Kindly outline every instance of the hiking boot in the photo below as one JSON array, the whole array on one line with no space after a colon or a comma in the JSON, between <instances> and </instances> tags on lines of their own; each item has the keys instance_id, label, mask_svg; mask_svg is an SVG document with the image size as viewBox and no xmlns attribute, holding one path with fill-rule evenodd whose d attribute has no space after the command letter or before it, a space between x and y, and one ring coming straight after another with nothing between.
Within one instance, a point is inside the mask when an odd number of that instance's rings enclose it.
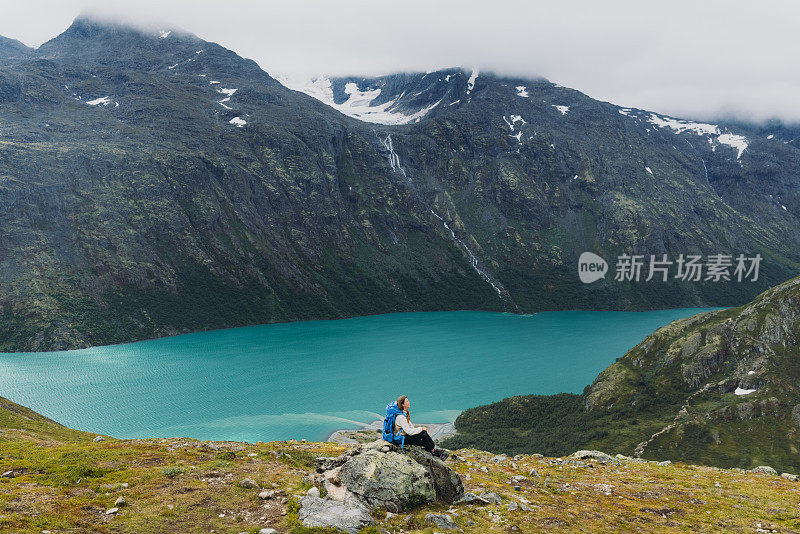
<instances>
[{"instance_id":1,"label":"hiking boot","mask_svg":"<svg viewBox=\"0 0 800 534\"><path fill-rule=\"evenodd\" d=\"M445 461L450 455L450 451L446 449L437 448L431 453L441 459L443 461Z\"/></svg>"}]
</instances>

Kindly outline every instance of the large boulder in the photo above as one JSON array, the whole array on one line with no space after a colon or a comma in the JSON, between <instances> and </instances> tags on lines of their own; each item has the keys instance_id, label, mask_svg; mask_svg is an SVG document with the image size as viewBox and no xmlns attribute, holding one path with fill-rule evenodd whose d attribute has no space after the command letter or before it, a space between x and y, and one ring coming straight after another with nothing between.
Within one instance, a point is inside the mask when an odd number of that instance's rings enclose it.
<instances>
[{"instance_id":1,"label":"large boulder","mask_svg":"<svg viewBox=\"0 0 800 534\"><path fill-rule=\"evenodd\" d=\"M300 501L299 519L305 527L332 527L353 534L357 533L364 527L375 523L368 510L361 502L351 498L341 501L320 498L314 495L306 495Z\"/></svg>"},{"instance_id":2,"label":"large boulder","mask_svg":"<svg viewBox=\"0 0 800 534\"><path fill-rule=\"evenodd\" d=\"M319 458L316 463L318 471L323 474L325 488L330 499L341 501L354 498L371 510L381 508L396 513L408 507L435 501L450 504L464 496L463 486L458 475L441 460L419 446L406 446L403 450L382 440L377 440L353 449L336 458Z\"/></svg>"}]
</instances>

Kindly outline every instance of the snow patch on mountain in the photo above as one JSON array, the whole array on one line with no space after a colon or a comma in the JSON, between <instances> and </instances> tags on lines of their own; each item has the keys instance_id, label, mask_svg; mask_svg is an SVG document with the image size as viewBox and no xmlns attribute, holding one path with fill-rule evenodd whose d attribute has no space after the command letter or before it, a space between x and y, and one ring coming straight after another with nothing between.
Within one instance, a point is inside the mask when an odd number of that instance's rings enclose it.
<instances>
[{"instance_id":1,"label":"snow patch on mountain","mask_svg":"<svg viewBox=\"0 0 800 534\"><path fill-rule=\"evenodd\" d=\"M349 96L347 100L339 104L335 103L331 79L324 77L319 77L309 80L301 80L288 77L277 77L278 81L288 88L305 93L348 116L367 122L389 125L397 125L417 122L433 109L440 104L440 100L411 114L407 114L394 110L404 93L391 100L379 105L370 105L381 95L381 89L377 88L361 91L357 84L352 82L345 85L344 92Z\"/></svg>"},{"instance_id":2,"label":"snow patch on mountain","mask_svg":"<svg viewBox=\"0 0 800 534\"><path fill-rule=\"evenodd\" d=\"M466 94L469 95L473 89L474 87L475 82L479 74L479 69L477 68L473 68L470 78L468 79L467 86Z\"/></svg>"},{"instance_id":3,"label":"snow patch on mountain","mask_svg":"<svg viewBox=\"0 0 800 534\"><path fill-rule=\"evenodd\" d=\"M95 106L100 105L107 106L111 104L112 103L109 96L104 96L106 97L102 97L89 101L84 102L89 105Z\"/></svg>"},{"instance_id":4,"label":"snow patch on mountain","mask_svg":"<svg viewBox=\"0 0 800 534\"><path fill-rule=\"evenodd\" d=\"M515 123L520 122L522 127L523 126L528 123L519 115L512 115L510 116L510 120L503 115L503 119L513 133L515 129Z\"/></svg>"},{"instance_id":5,"label":"snow patch on mountain","mask_svg":"<svg viewBox=\"0 0 800 534\"><path fill-rule=\"evenodd\" d=\"M668 127L677 133L690 132L699 135L707 135L709 142L712 146L712 151L716 150L714 139L719 143L729 146L737 150L737 161L741 158L743 152L748 146L747 138L741 135L730 133L721 133L720 128L718 125L671 118L650 113L647 122L659 127Z\"/></svg>"},{"instance_id":6,"label":"snow patch on mountain","mask_svg":"<svg viewBox=\"0 0 800 534\"><path fill-rule=\"evenodd\" d=\"M740 159L743 152L748 146L748 142L744 136L728 133L717 136L718 141L723 144L730 146L738 151L737 155L737 159Z\"/></svg>"},{"instance_id":7,"label":"snow patch on mountain","mask_svg":"<svg viewBox=\"0 0 800 534\"><path fill-rule=\"evenodd\" d=\"M690 131L702 135L719 135L720 131L717 125L670 118L651 113L647 121L655 126L664 127L668 127L672 129L677 133L681 133L685 131Z\"/></svg>"}]
</instances>

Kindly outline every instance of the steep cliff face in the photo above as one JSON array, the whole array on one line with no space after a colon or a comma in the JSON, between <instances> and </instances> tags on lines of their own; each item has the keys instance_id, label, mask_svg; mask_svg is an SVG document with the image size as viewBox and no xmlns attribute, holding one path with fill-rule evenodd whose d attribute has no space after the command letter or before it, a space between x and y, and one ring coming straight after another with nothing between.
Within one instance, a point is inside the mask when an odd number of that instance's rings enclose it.
<instances>
[{"instance_id":1,"label":"steep cliff face","mask_svg":"<svg viewBox=\"0 0 800 534\"><path fill-rule=\"evenodd\" d=\"M504 449L517 450L543 445L558 448L547 436L561 434L567 447L583 446L645 457L688 461L728 467L752 467L763 464L800 468L800 452L796 443L800 429L800 277L766 291L745 306L704 313L670 323L654 332L602 372L581 396L519 397L466 411L455 423L463 441L482 440L480 424L488 424L488 434L494 425L514 431L505 438ZM550 413L539 413L539 407Z\"/></svg>"},{"instance_id":2,"label":"steep cliff face","mask_svg":"<svg viewBox=\"0 0 800 534\"><path fill-rule=\"evenodd\" d=\"M79 18L66 32L35 50L4 43L0 52L0 336L1 350L47 350L128 341L197 330L279 321L415 310L478 309L524 312L574 308L635 310L698 305L735 305L790 277L800 267L800 201L798 149L782 141L614 106L544 80L519 80L457 69L362 80L352 78L329 81L334 107L283 86L253 63L216 44L176 31L147 32ZM616 282L611 277L586 286L576 277L577 257L588 249L612 261L620 254L743 254L764 257L757 282ZM404 119L380 125L339 113L355 95Z\"/></svg>"}]
</instances>

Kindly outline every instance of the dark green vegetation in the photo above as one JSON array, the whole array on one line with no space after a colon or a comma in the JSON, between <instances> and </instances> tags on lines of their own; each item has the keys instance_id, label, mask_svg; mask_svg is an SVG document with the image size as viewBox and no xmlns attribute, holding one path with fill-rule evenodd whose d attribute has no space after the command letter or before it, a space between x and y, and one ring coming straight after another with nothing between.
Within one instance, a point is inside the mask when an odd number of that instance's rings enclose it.
<instances>
[{"instance_id":1,"label":"dark green vegetation","mask_svg":"<svg viewBox=\"0 0 800 534\"><path fill-rule=\"evenodd\" d=\"M456 419L458 434L446 444L451 447L473 446L511 453L538 452L550 455L565 455L577 449L594 449L663 460L668 459L719 466L748 468L768 464L779 470L800 471L800 452L797 442L800 431L800 276L767 291L746 305L716 312L707 312L673 322L655 331L601 373L582 395L528 396L507 398L500 402L467 410Z\"/></svg>"},{"instance_id":2,"label":"dark green vegetation","mask_svg":"<svg viewBox=\"0 0 800 534\"><path fill-rule=\"evenodd\" d=\"M442 446L450 448L472 447L483 450L515 454L536 452L550 456L565 455L580 449L593 439L607 435L600 425L594 425L590 415L583 408L583 398L579 395L563 393L550 396L535 395L511 397L492 404L469 409L461 413L456 421L458 434L443 441Z\"/></svg>"},{"instance_id":3,"label":"dark green vegetation","mask_svg":"<svg viewBox=\"0 0 800 534\"><path fill-rule=\"evenodd\" d=\"M0 351L49 350L113 343L207 329L271 322L402 311L477 309L522 312L563 309L643 310L667 307L737 305L795 274L800 266L800 200L797 176L800 150L778 140L752 139L743 154L690 132L680 133L619 112L619 108L543 80L516 80L481 74L467 94L468 73L449 71L447 99L417 124L391 127L364 123L344 116L304 94L288 90L251 62L220 46L177 31L164 39L129 28L79 19L61 35L33 51L10 39L0 45ZM589 249L612 261L620 254L761 254L764 258L758 283L616 282L611 278L584 287L576 276L577 256ZM402 170L392 166L385 142L389 134ZM517 85L526 85L529 98L517 97ZM512 114L527 122L508 129ZM571 106L565 115L553 105Z\"/></svg>"}]
</instances>

